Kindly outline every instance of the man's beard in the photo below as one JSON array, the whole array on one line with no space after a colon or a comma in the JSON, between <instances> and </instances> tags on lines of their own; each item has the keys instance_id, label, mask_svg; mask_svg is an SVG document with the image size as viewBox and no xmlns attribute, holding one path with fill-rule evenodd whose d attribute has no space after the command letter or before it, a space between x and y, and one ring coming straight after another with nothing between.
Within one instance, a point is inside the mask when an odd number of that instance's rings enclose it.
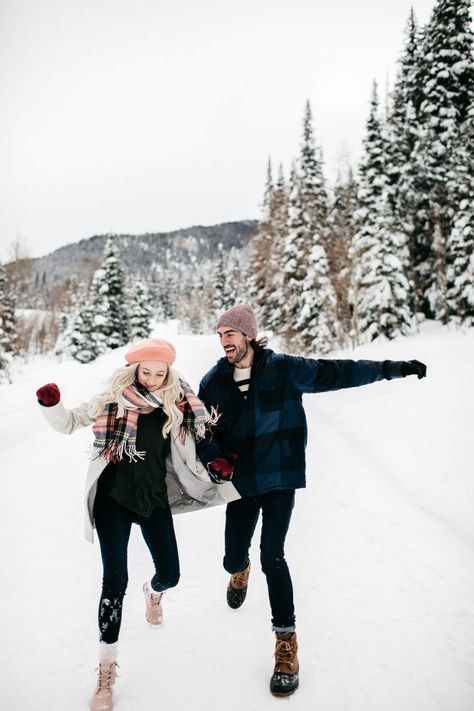
<instances>
[{"instance_id":1,"label":"man's beard","mask_svg":"<svg viewBox=\"0 0 474 711\"><path fill-rule=\"evenodd\" d=\"M247 357L249 350L248 344L246 344L244 349L242 346L234 346L235 350L230 356L226 353L226 356L229 362L235 365L239 363Z\"/></svg>"}]
</instances>

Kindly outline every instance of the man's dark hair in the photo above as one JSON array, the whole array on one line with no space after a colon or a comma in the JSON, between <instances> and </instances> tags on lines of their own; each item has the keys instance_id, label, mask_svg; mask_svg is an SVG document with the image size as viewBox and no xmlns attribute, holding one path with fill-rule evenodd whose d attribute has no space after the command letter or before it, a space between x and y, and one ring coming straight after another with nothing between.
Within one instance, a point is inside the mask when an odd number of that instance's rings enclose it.
<instances>
[{"instance_id":1,"label":"man's dark hair","mask_svg":"<svg viewBox=\"0 0 474 711\"><path fill-rule=\"evenodd\" d=\"M250 342L250 343L254 351L254 352L258 353L262 351L267 347L268 343L268 339L267 337L263 337L257 340L253 339Z\"/></svg>"}]
</instances>

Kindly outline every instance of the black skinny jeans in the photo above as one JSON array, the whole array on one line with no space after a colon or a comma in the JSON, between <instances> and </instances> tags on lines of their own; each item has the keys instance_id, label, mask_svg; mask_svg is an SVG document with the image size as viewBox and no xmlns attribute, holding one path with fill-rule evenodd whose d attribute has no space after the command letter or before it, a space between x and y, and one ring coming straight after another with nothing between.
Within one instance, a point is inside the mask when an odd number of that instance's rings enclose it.
<instances>
[{"instance_id":1,"label":"black skinny jeans","mask_svg":"<svg viewBox=\"0 0 474 711\"><path fill-rule=\"evenodd\" d=\"M260 546L260 557L262 570L266 576L274 630L295 630L295 620L292 582L284 554L284 545L294 505L295 490L275 490L255 497L244 497L227 505L226 514L224 567L229 573L233 574L246 568L249 562L249 550L260 510L262 510L262 528Z\"/></svg>"},{"instance_id":2,"label":"black skinny jeans","mask_svg":"<svg viewBox=\"0 0 474 711\"><path fill-rule=\"evenodd\" d=\"M171 512L169 507L164 508L156 507L148 519L119 504L113 499L99 493L95 501L94 510L95 523L100 545L103 567L103 580L98 614L100 642L112 643L118 641L122 615L122 605L128 582L127 551L132 523L139 524L144 539L150 551L155 568L155 573L151 581L154 591L160 592L177 585L180 576L178 552Z\"/></svg>"}]
</instances>

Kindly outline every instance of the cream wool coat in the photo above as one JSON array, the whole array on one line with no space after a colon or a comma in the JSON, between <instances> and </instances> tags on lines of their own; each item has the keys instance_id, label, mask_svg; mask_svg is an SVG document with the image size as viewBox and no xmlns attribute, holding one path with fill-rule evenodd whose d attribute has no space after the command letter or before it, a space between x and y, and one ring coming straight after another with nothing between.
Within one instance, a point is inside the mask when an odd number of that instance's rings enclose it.
<instances>
[{"instance_id":1,"label":"cream wool coat","mask_svg":"<svg viewBox=\"0 0 474 711\"><path fill-rule=\"evenodd\" d=\"M173 514L185 512L230 502L241 497L231 482L219 484L213 483L203 465L197 457L194 439L187 434L184 443L177 437L179 428L175 427L170 431L171 443L171 450L166 463L167 469L166 480L169 504ZM91 404L87 402L75 408L66 409L61 401L52 407L39 406L48 423L58 432L70 434L83 427L92 425L96 420L88 414ZM87 472L85 488L85 537L92 543L94 539L93 534L94 525L93 510L99 476L107 465L107 461L101 456L93 454Z\"/></svg>"}]
</instances>

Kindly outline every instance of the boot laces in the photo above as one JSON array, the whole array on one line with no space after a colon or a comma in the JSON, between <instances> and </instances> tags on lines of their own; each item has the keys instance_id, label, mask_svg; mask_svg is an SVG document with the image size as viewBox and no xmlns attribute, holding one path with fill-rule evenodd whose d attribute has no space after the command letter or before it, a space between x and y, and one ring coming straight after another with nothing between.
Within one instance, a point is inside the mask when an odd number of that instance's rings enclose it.
<instances>
[{"instance_id":1,"label":"boot laces","mask_svg":"<svg viewBox=\"0 0 474 711\"><path fill-rule=\"evenodd\" d=\"M240 585L245 585L247 581L248 575L248 568L247 568L242 571L236 573L232 575L232 580L233 584Z\"/></svg>"},{"instance_id":2,"label":"boot laces","mask_svg":"<svg viewBox=\"0 0 474 711\"><path fill-rule=\"evenodd\" d=\"M98 670L99 673L98 678L98 682L97 693L102 690L110 690L113 683L114 677L116 673L116 667L119 666L115 663L111 663L108 667L103 668L100 664Z\"/></svg>"},{"instance_id":3,"label":"boot laces","mask_svg":"<svg viewBox=\"0 0 474 711\"><path fill-rule=\"evenodd\" d=\"M275 656L276 663L279 664L281 663L291 665L293 661L293 653L291 645L288 641L284 640L280 640L276 645Z\"/></svg>"},{"instance_id":4,"label":"boot laces","mask_svg":"<svg viewBox=\"0 0 474 711\"><path fill-rule=\"evenodd\" d=\"M161 603L161 601L163 593L156 594L150 593L149 598L149 602L151 607L158 607Z\"/></svg>"}]
</instances>

